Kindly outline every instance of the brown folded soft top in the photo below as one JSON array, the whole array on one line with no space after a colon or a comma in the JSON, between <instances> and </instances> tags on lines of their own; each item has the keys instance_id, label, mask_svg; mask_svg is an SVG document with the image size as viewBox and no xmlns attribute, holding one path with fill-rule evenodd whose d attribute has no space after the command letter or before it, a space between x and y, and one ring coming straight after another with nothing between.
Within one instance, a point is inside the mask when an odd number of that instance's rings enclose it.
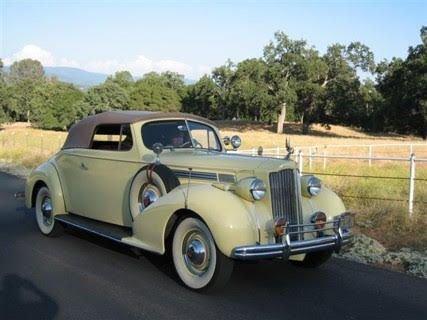
<instances>
[{"instance_id":1,"label":"brown folded soft top","mask_svg":"<svg viewBox=\"0 0 427 320\"><path fill-rule=\"evenodd\" d=\"M200 121L214 125L214 123L207 119L195 115L175 112L175 113L156 112L144 111L108 111L94 115L93 115L83 119L72 126L69 131L67 138L63 146L63 149L78 148L90 148L90 144L96 127L102 124L129 124L141 121L151 120L174 119L184 119Z\"/></svg>"}]
</instances>

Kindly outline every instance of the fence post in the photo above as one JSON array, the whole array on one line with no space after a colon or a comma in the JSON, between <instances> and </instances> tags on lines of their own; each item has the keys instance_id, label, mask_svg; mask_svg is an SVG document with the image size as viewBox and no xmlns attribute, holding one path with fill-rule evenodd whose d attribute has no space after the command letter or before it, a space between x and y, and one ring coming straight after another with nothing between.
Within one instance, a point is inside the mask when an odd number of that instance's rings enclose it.
<instances>
[{"instance_id":1,"label":"fence post","mask_svg":"<svg viewBox=\"0 0 427 320\"><path fill-rule=\"evenodd\" d=\"M415 188L415 171L416 167L415 162L415 154L412 153L409 160L410 160L410 174L409 193L409 216L411 217L413 213L414 198Z\"/></svg>"},{"instance_id":2,"label":"fence post","mask_svg":"<svg viewBox=\"0 0 427 320\"><path fill-rule=\"evenodd\" d=\"M279 145L276 149L276 154L277 158L280 158L280 150Z\"/></svg>"},{"instance_id":3,"label":"fence post","mask_svg":"<svg viewBox=\"0 0 427 320\"><path fill-rule=\"evenodd\" d=\"M256 154L256 149L254 148L252 148L252 156L255 156Z\"/></svg>"},{"instance_id":4,"label":"fence post","mask_svg":"<svg viewBox=\"0 0 427 320\"><path fill-rule=\"evenodd\" d=\"M300 149L298 152L298 160L299 172L301 176L303 173L303 157L302 152Z\"/></svg>"},{"instance_id":5,"label":"fence post","mask_svg":"<svg viewBox=\"0 0 427 320\"><path fill-rule=\"evenodd\" d=\"M326 170L326 160L327 162L326 153L327 153L326 148L327 148L325 144L323 154L324 157L323 160L323 170Z\"/></svg>"},{"instance_id":6,"label":"fence post","mask_svg":"<svg viewBox=\"0 0 427 320\"><path fill-rule=\"evenodd\" d=\"M372 156L372 145L369 145L368 155L369 161L368 159L369 163L369 167L371 167L371 162L372 164L371 160Z\"/></svg>"},{"instance_id":7,"label":"fence post","mask_svg":"<svg viewBox=\"0 0 427 320\"><path fill-rule=\"evenodd\" d=\"M43 153L43 134L41 135L40 144L40 153Z\"/></svg>"}]
</instances>

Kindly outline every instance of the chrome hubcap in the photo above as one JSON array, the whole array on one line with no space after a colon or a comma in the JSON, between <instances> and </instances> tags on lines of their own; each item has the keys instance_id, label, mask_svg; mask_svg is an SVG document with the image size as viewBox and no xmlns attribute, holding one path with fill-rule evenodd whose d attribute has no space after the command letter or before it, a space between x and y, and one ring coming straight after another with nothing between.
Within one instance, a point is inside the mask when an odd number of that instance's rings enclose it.
<instances>
[{"instance_id":1,"label":"chrome hubcap","mask_svg":"<svg viewBox=\"0 0 427 320\"><path fill-rule=\"evenodd\" d=\"M52 213L53 209L51 199L50 197L44 197L42 201L41 208L42 215L43 219L43 223L48 226L52 224L53 219L52 218Z\"/></svg>"},{"instance_id":2,"label":"chrome hubcap","mask_svg":"<svg viewBox=\"0 0 427 320\"><path fill-rule=\"evenodd\" d=\"M140 212L141 212L147 207L159 199L161 195L161 194L160 190L155 186L150 184L142 187L139 194L138 200L138 204Z\"/></svg>"},{"instance_id":3,"label":"chrome hubcap","mask_svg":"<svg viewBox=\"0 0 427 320\"><path fill-rule=\"evenodd\" d=\"M185 263L189 271L194 274L199 275L203 274L209 267L210 255L208 243L202 233L196 230L189 233L184 240L183 245L183 255Z\"/></svg>"}]
</instances>

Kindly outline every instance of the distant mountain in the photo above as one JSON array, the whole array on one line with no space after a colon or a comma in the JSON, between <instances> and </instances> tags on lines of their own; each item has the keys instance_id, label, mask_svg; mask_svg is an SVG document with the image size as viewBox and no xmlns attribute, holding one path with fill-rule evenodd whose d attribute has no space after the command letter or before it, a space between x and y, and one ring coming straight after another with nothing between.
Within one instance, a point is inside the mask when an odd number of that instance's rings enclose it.
<instances>
[{"instance_id":1,"label":"distant mountain","mask_svg":"<svg viewBox=\"0 0 427 320\"><path fill-rule=\"evenodd\" d=\"M97 85L103 83L107 79L108 75L106 74L92 72L77 68L67 67L51 67L45 66L44 69L46 76L53 76L64 82L72 83L78 87L82 88L86 88ZM187 85L195 84L198 80L184 78L184 83ZM8 72L11 66L5 66L5 71ZM138 80L138 77L134 77L135 80Z\"/></svg>"},{"instance_id":2,"label":"distant mountain","mask_svg":"<svg viewBox=\"0 0 427 320\"><path fill-rule=\"evenodd\" d=\"M108 75L99 73L91 72L76 68L66 67L44 67L45 73L48 76L53 76L57 77L60 81L72 83L79 87L86 88L92 86L97 85L105 81Z\"/></svg>"}]
</instances>

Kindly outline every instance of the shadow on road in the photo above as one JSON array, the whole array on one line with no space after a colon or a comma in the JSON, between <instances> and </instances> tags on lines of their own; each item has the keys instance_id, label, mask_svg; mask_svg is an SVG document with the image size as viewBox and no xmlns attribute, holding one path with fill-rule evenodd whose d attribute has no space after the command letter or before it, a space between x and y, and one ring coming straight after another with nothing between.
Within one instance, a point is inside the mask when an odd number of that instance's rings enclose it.
<instances>
[{"instance_id":1,"label":"shadow on road","mask_svg":"<svg viewBox=\"0 0 427 320\"><path fill-rule=\"evenodd\" d=\"M30 281L14 274L7 274L2 279L0 285L0 313L2 319L16 319L17 315L21 319L53 319L58 312L58 305L52 298L42 291Z\"/></svg>"}]
</instances>

